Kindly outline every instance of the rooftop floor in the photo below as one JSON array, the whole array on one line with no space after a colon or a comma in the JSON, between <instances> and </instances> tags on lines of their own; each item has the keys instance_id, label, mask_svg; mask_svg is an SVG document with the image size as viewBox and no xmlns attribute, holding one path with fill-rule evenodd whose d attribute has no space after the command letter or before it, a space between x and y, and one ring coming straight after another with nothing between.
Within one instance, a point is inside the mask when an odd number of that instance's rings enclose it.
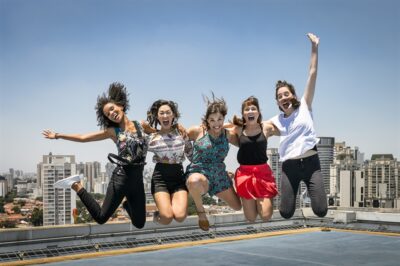
<instances>
[{"instance_id":1,"label":"rooftop floor","mask_svg":"<svg viewBox=\"0 0 400 266\"><path fill-rule=\"evenodd\" d=\"M250 224L238 221L231 222L241 217L230 216L216 217L213 225L209 232L200 231L196 225L197 219L193 217L188 219L188 224L168 227L149 224L146 230L116 231L94 233L85 237L76 235L73 241L70 236L59 235L53 240L49 238L40 240L33 237L24 241L10 241L1 243L0 265L35 265L49 263L46 265L113 265L188 265L192 266L201 265L330 265L399 265L400 257L400 221L398 217L386 216L375 213L371 216L375 221L362 220L366 213L335 213L336 218L328 217L323 219L314 217L308 218L304 216L286 220L275 218L270 222ZM79 232L79 227L63 227L64 231L68 231L73 234ZM97 228L112 230L103 225ZM41 246L38 242L45 242L52 241Z\"/></svg>"}]
</instances>

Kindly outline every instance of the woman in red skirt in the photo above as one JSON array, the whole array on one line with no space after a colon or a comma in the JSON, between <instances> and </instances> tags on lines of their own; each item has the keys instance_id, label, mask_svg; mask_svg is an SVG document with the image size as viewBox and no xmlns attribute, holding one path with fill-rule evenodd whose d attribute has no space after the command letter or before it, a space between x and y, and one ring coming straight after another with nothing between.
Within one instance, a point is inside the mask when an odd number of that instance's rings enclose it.
<instances>
[{"instance_id":1,"label":"woman in red skirt","mask_svg":"<svg viewBox=\"0 0 400 266\"><path fill-rule=\"evenodd\" d=\"M245 217L249 222L254 222L258 214L263 221L267 221L271 218L273 211L273 206L272 201L278 192L276 186L275 179L272 171L267 163L267 138L275 134L275 128L270 122L263 122L257 98L251 96L242 103L242 118L234 116L233 121L234 127L230 129L237 135L239 148L237 158L240 165L235 174L235 183L238 196L241 198Z\"/></svg>"}]
</instances>

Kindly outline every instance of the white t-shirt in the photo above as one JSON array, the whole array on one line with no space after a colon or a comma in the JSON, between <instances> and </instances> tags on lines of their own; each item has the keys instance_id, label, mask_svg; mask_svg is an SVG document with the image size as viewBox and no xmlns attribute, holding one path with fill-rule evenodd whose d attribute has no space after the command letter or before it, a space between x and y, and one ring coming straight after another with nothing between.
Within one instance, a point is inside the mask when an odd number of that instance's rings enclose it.
<instances>
[{"instance_id":1,"label":"white t-shirt","mask_svg":"<svg viewBox=\"0 0 400 266\"><path fill-rule=\"evenodd\" d=\"M308 108L307 104L303 96L300 102L300 106L288 117L284 117L284 112L270 119L280 132L280 144L278 149L281 162L297 157L303 154L314 147L319 142L314 129L312 112Z\"/></svg>"}]
</instances>

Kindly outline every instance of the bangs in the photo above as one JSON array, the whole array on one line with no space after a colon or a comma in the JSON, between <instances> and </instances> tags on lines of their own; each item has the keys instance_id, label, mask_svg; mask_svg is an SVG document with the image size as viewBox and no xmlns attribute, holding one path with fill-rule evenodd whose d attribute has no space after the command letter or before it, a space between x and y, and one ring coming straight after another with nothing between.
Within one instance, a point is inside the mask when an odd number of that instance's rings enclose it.
<instances>
[{"instance_id":1,"label":"bangs","mask_svg":"<svg viewBox=\"0 0 400 266\"><path fill-rule=\"evenodd\" d=\"M243 102L242 107L242 113L243 111L246 107L247 107L252 105L256 107L259 112L260 112L259 103L258 104L258 99L254 97L251 97L247 99Z\"/></svg>"}]
</instances>

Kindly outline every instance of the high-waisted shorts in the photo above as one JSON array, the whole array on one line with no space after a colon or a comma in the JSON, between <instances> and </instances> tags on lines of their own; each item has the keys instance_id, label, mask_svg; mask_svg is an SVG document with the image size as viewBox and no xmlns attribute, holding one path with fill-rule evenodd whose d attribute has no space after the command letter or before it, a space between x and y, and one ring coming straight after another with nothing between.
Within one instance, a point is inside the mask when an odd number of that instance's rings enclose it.
<instances>
[{"instance_id":1,"label":"high-waisted shorts","mask_svg":"<svg viewBox=\"0 0 400 266\"><path fill-rule=\"evenodd\" d=\"M186 181L182 164L169 164L157 163L154 169L151 182L151 192L153 195L157 192L167 192L171 194L181 190L187 190L185 182Z\"/></svg>"},{"instance_id":2,"label":"high-waisted shorts","mask_svg":"<svg viewBox=\"0 0 400 266\"><path fill-rule=\"evenodd\" d=\"M248 199L272 198L276 196L278 192L272 170L270 168L268 164L261 164L259 165L242 165L236 170L235 177L235 183L238 196Z\"/></svg>"}]
</instances>

